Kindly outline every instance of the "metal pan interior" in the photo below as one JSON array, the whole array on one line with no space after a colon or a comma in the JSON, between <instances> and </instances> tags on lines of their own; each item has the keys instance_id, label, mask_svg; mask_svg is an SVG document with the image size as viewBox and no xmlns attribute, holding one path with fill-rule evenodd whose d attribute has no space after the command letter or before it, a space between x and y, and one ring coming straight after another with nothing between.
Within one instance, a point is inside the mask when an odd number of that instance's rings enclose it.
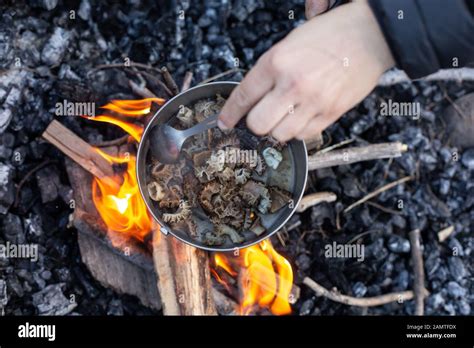
<instances>
[{"instance_id":1,"label":"metal pan interior","mask_svg":"<svg viewBox=\"0 0 474 348\"><path fill-rule=\"evenodd\" d=\"M227 98L238 83L234 82L216 82L192 88L168 101L152 118L145 130L138 150L137 163L137 176L141 194L151 214L160 225L162 232L172 234L181 241L202 249L217 251L228 251L247 247L267 238L280 229L293 213L303 194L307 177L307 161L306 148L304 142L295 140L290 141L282 155L288 159L289 168L284 177L280 176L280 179L286 181L288 190L293 194L291 203L272 214L267 214L261 222L267 230L262 234L237 245L210 246L193 239L185 231L173 230L160 218L160 214L155 202L150 199L146 190L147 182L146 165L150 159L149 148L149 132L153 126L171 121L181 105L191 105L202 99L213 97L218 93ZM280 171L276 170L272 175L272 180L278 178Z\"/></svg>"}]
</instances>

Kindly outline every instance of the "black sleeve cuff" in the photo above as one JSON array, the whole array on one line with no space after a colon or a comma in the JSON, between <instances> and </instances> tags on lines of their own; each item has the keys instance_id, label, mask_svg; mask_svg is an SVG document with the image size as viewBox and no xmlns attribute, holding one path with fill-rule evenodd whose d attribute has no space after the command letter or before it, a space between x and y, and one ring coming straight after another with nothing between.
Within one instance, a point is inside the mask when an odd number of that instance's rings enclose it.
<instances>
[{"instance_id":1,"label":"black sleeve cuff","mask_svg":"<svg viewBox=\"0 0 474 348\"><path fill-rule=\"evenodd\" d=\"M398 66L402 69L412 78L418 78L434 72L442 68L449 68L466 66L474 60L474 20L463 0L369 0L370 5L378 21Z\"/></svg>"}]
</instances>

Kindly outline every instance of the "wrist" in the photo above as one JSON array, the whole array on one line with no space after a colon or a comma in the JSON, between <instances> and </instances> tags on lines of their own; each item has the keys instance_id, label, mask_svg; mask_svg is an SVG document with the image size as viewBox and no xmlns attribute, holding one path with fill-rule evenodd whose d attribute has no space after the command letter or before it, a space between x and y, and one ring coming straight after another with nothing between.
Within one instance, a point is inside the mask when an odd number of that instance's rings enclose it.
<instances>
[{"instance_id":1,"label":"wrist","mask_svg":"<svg viewBox=\"0 0 474 348\"><path fill-rule=\"evenodd\" d=\"M354 0L354 5L356 5L361 14L368 32L368 38L371 43L371 52L375 57L378 63L382 73L387 70L395 66L396 63L383 33L378 22L376 17L371 8L368 0Z\"/></svg>"}]
</instances>

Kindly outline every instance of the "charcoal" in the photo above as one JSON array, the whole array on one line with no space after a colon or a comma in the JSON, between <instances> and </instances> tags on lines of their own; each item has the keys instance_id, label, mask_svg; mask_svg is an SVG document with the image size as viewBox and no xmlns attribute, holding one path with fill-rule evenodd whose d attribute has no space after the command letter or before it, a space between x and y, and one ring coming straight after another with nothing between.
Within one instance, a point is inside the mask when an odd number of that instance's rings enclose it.
<instances>
[{"instance_id":1,"label":"charcoal","mask_svg":"<svg viewBox=\"0 0 474 348\"><path fill-rule=\"evenodd\" d=\"M232 6L231 15L238 19L240 21L244 21L250 14L254 12L257 8L262 6L262 2L259 0L237 0L235 1L234 1Z\"/></svg>"},{"instance_id":2,"label":"charcoal","mask_svg":"<svg viewBox=\"0 0 474 348\"><path fill-rule=\"evenodd\" d=\"M10 290L9 293L14 293L17 297L21 298L23 297L25 292L18 278L19 277L17 277L13 275L9 275L7 278L8 289Z\"/></svg>"},{"instance_id":3,"label":"charcoal","mask_svg":"<svg viewBox=\"0 0 474 348\"><path fill-rule=\"evenodd\" d=\"M461 287L457 282L451 281L447 284L447 290L450 296L454 298L454 299L458 299L463 297L466 295L467 291L467 290Z\"/></svg>"},{"instance_id":4,"label":"charcoal","mask_svg":"<svg viewBox=\"0 0 474 348\"><path fill-rule=\"evenodd\" d=\"M210 8L205 11L205 13L199 18L198 22L198 26L202 28L204 28L209 26L217 20L217 13L216 9L212 8Z\"/></svg>"},{"instance_id":5,"label":"charcoal","mask_svg":"<svg viewBox=\"0 0 474 348\"><path fill-rule=\"evenodd\" d=\"M72 32L66 30L60 27L56 27L56 28L46 43L41 53L41 58L42 62L50 66L60 64L66 52L68 46L73 37Z\"/></svg>"},{"instance_id":6,"label":"charcoal","mask_svg":"<svg viewBox=\"0 0 474 348\"><path fill-rule=\"evenodd\" d=\"M359 187L360 184L358 182L356 178L352 177L346 177L341 180L341 186L342 184L344 194L349 197L355 198L359 198L362 194L362 193Z\"/></svg>"},{"instance_id":7,"label":"charcoal","mask_svg":"<svg viewBox=\"0 0 474 348\"><path fill-rule=\"evenodd\" d=\"M89 0L81 0L81 2L77 13L79 17L85 21L86 21L90 18L91 10L91 6Z\"/></svg>"},{"instance_id":8,"label":"charcoal","mask_svg":"<svg viewBox=\"0 0 474 348\"><path fill-rule=\"evenodd\" d=\"M35 282L35 285L40 289L44 289L46 285L46 284L45 280L41 277L39 272L34 272L33 274L33 278Z\"/></svg>"},{"instance_id":9,"label":"charcoal","mask_svg":"<svg viewBox=\"0 0 474 348\"><path fill-rule=\"evenodd\" d=\"M3 90L4 91L3 102L0 108L0 134L6 130L10 123L12 119L14 112L21 101L23 94L23 90L27 79L28 73L21 70L11 70L7 72L7 73L0 77L0 91Z\"/></svg>"},{"instance_id":10,"label":"charcoal","mask_svg":"<svg viewBox=\"0 0 474 348\"><path fill-rule=\"evenodd\" d=\"M459 241L459 240L454 237L452 237L451 239L450 237L448 244L451 249L453 253L454 256L454 252L456 256L464 256L464 250L463 246Z\"/></svg>"},{"instance_id":11,"label":"charcoal","mask_svg":"<svg viewBox=\"0 0 474 348\"><path fill-rule=\"evenodd\" d=\"M107 311L107 315L116 316L122 316L124 315L124 311L123 306L121 300L117 299L113 299L115 300L110 301Z\"/></svg>"},{"instance_id":12,"label":"charcoal","mask_svg":"<svg viewBox=\"0 0 474 348\"><path fill-rule=\"evenodd\" d=\"M441 179L439 185L440 186L439 189L440 194L444 196L448 194L450 190L451 184L451 183L449 180L445 179Z\"/></svg>"},{"instance_id":13,"label":"charcoal","mask_svg":"<svg viewBox=\"0 0 474 348\"><path fill-rule=\"evenodd\" d=\"M36 177L38 186L40 190L42 202L45 203L52 202L58 198L59 192L62 186L58 175L57 170L54 166L47 166L36 172Z\"/></svg>"},{"instance_id":14,"label":"charcoal","mask_svg":"<svg viewBox=\"0 0 474 348\"><path fill-rule=\"evenodd\" d=\"M24 233L21 219L19 216L9 213L3 218L3 219L0 223L1 229L3 232L4 238L8 241L15 244L21 244L25 243L25 237Z\"/></svg>"},{"instance_id":15,"label":"charcoal","mask_svg":"<svg viewBox=\"0 0 474 348\"><path fill-rule=\"evenodd\" d=\"M68 314L73 311L77 304L68 300L64 294L62 288L63 290L64 284L62 283L55 284L49 285L39 292L32 295L33 303L37 310L37 315L64 315Z\"/></svg>"},{"instance_id":16,"label":"charcoal","mask_svg":"<svg viewBox=\"0 0 474 348\"><path fill-rule=\"evenodd\" d=\"M474 148L470 148L472 149L469 149L462 154L462 164L470 170L474 170Z\"/></svg>"},{"instance_id":17,"label":"charcoal","mask_svg":"<svg viewBox=\"0 0 474 348\"><path fill-rule=\"evenodd\" d=\"M375 116L372 114L366 114L368 115L364 115L361 117L354 123L353 124L350 129L351 133L355 135L360 135L369 129L375 124L376 120Z\"/></svg>"},{"instance_id":18,"label":"charcoal","mask_svg":"<svg viewBox=\"0 0 474 348\"><path fill-rule=\"evenodd\" d=\"M302 255L299 255L295 262L299 269L303 271L309 270L311 266L311 259L308 255L304 254L300 254Z\"/></svg>"},{"instance_id":19,"label":"charcoal","mask_svg":"<svg viewBox=\"0 0 474 348\"><path fill-rule=\"evenodd\" d=\"M430 295L427 301L428 303L428 307L430 307L434 309L435 310L439 308L444 305L445 301L444 297L440 294L442 293L438 293Z\"/></svg>"},{"instance_id":20,"label":"charcoal","mask_svg":"<svg viewBox=\"0 0 474 348\"><path fill-rule=\"evenodd\" d=\"M394 282L394 284L395 282L394 291L404 291L408 289L409 282L410 278L409 274L407 270L402 270L396 277Z\"/></svg>"},{"instance_id":21,"label":"charcoal","mask_svg":"<svg viewBox=\"0 0 474 348\"><path fill-rule=\"evenodd\" d=\"M446 303L443 307L444 311L449 315L454 316L456 313L454 305L451 303Z\"/></svg>"},{"instance_id":22,"label":"charcoal","mask_svg":"<svg viewBox=\"0 0 474 348\"><path fill-rule=\"evenodd\" d=\"M315 303L313 298L311 298L309 299L304 301L301 306L299 312L299 314L303 316L310 315L314 307Z\"/></svg>"},{"instance_id":23,"label":"charcoal","mask_svg":"<svg viewBox=\"0 0 474 348\"><path fill-rule=\"evenodd\" d=\"M70 282L71 278L71 274L68 268L64 267L59 268L55 269L54 273L56 278L61 282L67 283Z\"/></svg>"},{"instance_id":24,"label":"charcoal","mask_svg":"<svg viewBox=\"0 0 474 348\"><path fill-rule=\"evenodd\" d=\"M395 253L406 253L410 252L410 242L406 239L402 237L397 235L394 235L390 237L387 245L389 249L390 250Z\"/></svg>"},{"instance_id":25,"label":"charcoal","mask_svg":"<svg viewBox=\"0 0 474 348\"><path fill-rule=\"evenodd\" d=\"M40 7L46 10L50 11L57 7L57 3L58 5L58 0L29 0L29 2L30 6L35 7Z\"/></svg>"},{"instance_id":26,"label":"charcoal","mask_svg":"<svg viewBox=\"0 0 474 348\"><path fill-rule=\"evenodd\" d=\"M50 280L52 278L52 274L49 270L45 270L40 273L42 274L40 274L42 279L46 280Z\"/></svg>"},{"instance_id":27,"label":"charcoal","mask_svg":"<svg viewBox=\"0 0 474 348\"><path fill-rule=\"evenodd\" d=\"M457 307L460 315L472 315L471 311L471 307L468 302L464 300L461 300L457 302Z\"/></svg>"},{"instance_id":28,"label":"charcoal","mask_svg":"<svg viewBox=\"0 0 474 348\"><path fill-rule=\"evenodd\" d=\"M11 133L6 132L6 133L0 135L0 159L7 159L11 157L13 151L12 148L13 147L15 138L14 137Z\"/></svg>"},{"instance_id":29,"label":"charcoal","mask_svg":"<svg viewBox=\"0 0 474 348\"><path fill-rule=\"evenodd\" d=\"M38 237L42 235L44 233L42 227L42 225L41 216L36 214L30 214L30 216L29 217L24 219L24 223L25 233L30 236L34 237Z\"/></svg>"},{"instance_id":30,"label":"charcoal","mask_svg":"<svg viewBox=\"0 0 474 348\"><path fill-rule=\"evenodd\" d=\"M393 215L390 221L391 221L392 224L402 230L404 230L406 226L407 225L406 220L402 215Z\"/></svg>"},{"instance_id":31,"label":"charcoal","mask_svg":"<svg viewBox=\"0 0 474 348\"><path fill-rule=\"evenodd\" d=\"M367 292L367 287L361 282L356 282L352 287L352 291L354 296L357 297L364 297Z\"/></svg>"},{"instance_id":32,"label":"charcoal","mask_svg":"<svg viewBox=\"0 0 474 348\"><path fill-rule=\"evenodd\" d=\"M11 206L15 199L15 190L13 180L13 168L0 162L0 214L6 214Z\"/></svg>"},{"instance_id":33,"label":"charcoal","mask_svg":"<svg viewBox=\"0 0 474 348\"><path fill-rule=\"evenodd\" d=\"M459 257L451 257L449 258L448 259L448 265L450 273L451 278L458 282L460 281L468 275L467 271L461 258Z\"/></svg>"}]
</instances>

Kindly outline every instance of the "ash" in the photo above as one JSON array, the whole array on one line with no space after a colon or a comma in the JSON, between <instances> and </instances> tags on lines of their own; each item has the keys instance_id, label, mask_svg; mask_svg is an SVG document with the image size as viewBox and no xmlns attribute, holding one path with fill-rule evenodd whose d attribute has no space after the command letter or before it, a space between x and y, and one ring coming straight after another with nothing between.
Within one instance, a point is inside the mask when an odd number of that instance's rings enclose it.
<instances>
[{"instance_id":1,"label":"ash","mask_svg":"<svg viewBox=\"0 0 474 348\"><path fill-rule=\"evenodd\" d=\"M45 314L94 315L147 315L156 313L140 305L135 298L120 295L96 283L80 260L76 232L69 222L72 193L65 170L63 154L38 137L54 118L55 105L65 101L103 104L110 99L142 98L132 91L130 81L149 89L158 96L169 97L156 80L157 71L119 68L97 68L102 65L134 62L156 67L166 66L180 85L186 71L193 71L193 85L232 68L249 69L262 53L304 20L304 1L222 0L189 1L168 0L164 1L129 0L125 2L77 0L23 0L2 2L0 8L0 243L38 244L38 260L0 258L0 312L9 315ZM354 145L400 140L409 145L409 152L393 161L379 160L311 172L308 191L332 191L338 195L337 204L321 204L293 217L287 227L301 220L301 226L285 231L286 248L274 239L278 250L293 261L297 282L302 288L301 299L293 306L295 314L334 315L413 314L413 301L366 309L344 306L316 296L300 282L306 275L328 288L336 287L343 293L358 297L371 296L413 288L413 273L407 231L416 228L422 229L427 290L426 314L445 315L474 315L473 254L474 188L473 184L474 150L452 148L442 137L444 130L441 115L449 102L474 90L474 83L416 82L378 89L324 134L330 145L354 137ZM91 144L123 135L114 127L89 123L74 117L60 116L60 121ZM400 199L405 207L397 214L383 211L373 205L363 204L344 215L344 208L375 189L404 175L414 175L418 179L383 193L371 201L396 210ZM365 245L365 260L324 257L324 246L335 242L343 244L365 232L356 242ZM387 100L421 103L419 120L404 117L378 117L380 103ZM455 230L445 242L438 242L437 232L450 225ZM240 81L243 72L237 72L224 78ZM294 11L294 20L288 19L289 11Z\"/></svg>"}]
</instances>

